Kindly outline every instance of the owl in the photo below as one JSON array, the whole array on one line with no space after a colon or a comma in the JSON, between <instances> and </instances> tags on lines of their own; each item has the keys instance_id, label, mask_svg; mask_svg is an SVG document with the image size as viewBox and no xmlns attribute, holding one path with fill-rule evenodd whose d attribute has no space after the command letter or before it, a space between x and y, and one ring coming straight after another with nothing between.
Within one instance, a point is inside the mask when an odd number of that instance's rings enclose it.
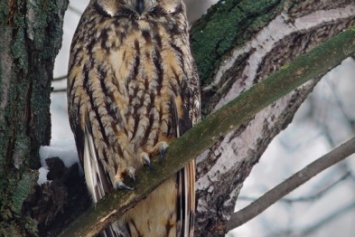
<instances>
[{"instance_id":1,"label":"owl","mask_svg":"<svg viewBox=\"0 0 355 237\"><path fill-rule=\"evenodd\" d=\"M163 159L170 142L180 136L197 122L200 116L200 98L198 76L189 45L188 24L186 17L185 6L182 0L91 0L83 14L75 33L71 46L67 90L69 119L75 138L78 153L85 175L86 183L94 204L114 189L132 189L123 182L125 178L134 178L136 173L146 165L150 165L152 158L157 156ZM162 184L133 208L128 211L102 233L105 236L145 236L158 237L193 236L193 228L195 204L195 163L190 161L182 170Z\"/></svg>"}]
</instances>

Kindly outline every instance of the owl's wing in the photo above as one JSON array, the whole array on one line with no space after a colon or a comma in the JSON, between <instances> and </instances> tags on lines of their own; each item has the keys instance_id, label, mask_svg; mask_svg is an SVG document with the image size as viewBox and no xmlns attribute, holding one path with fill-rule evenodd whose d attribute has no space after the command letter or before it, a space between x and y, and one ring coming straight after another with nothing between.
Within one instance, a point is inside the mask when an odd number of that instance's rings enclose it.
<instances>
[{"instance_id":1,"label":"owl's wing","mask_svg":"<svg viewBox=\"0 0 355 237\"><path fill-rule=\"evenodd\" d=\"M70 124L72 128L74 135L79 158L85 173L86 181L87 186L92 198L95 203L103 197L111 189L108 183L109 181L109 177L107 173L102 166L102 164L98 158L97 152L94 141L91 127L90 122L86 122L83 126L80 123L80 119L81 117L79 111L80 109L73 103L69 103L69 114Z\"/></svg>"}]
</instances>

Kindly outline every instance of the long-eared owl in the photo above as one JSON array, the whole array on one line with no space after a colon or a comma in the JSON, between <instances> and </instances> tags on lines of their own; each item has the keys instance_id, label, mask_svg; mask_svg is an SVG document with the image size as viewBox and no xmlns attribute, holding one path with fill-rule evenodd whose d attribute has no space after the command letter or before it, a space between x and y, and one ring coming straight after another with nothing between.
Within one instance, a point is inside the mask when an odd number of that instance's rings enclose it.
<instances>
[{"instance_id":1,"label":"long-eared owl","mask_svg":"<svg viewBox=\"0 0 355 237\"><path fill-rule=\"evenodd\" d=\"M71 45L68 81L68 103L70 122L75 138L79 157L83 167L88 188L95 203L113 189L130 189L123 181L124 177L134 178L135 174L144 164L150 165L150 159L157 155L163 158L169 143L183 133L199 120L200 112L200 101L198 77L189 44L188 27L184 3L180 0L91 0L82 16ZM134 207L128 211L102 233L106 236L149 236L153 237L168 236L192 236L195 204L195 163L191 162L174 176L170 178Z\"/></svg>"}]
</instances>

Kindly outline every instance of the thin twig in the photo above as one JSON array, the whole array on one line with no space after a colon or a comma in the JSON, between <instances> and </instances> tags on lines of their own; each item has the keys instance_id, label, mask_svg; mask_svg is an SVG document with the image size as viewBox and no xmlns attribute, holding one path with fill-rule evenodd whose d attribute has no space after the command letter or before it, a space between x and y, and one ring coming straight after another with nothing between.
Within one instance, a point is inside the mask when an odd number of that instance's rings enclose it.
<instances>
[{"instance_id":1,"label":"thin twig","mask_svg":"<svg viewBox=\"0 0 355 237\"><path fill-rule=\"evenodd\" d=\"M59 81L63 80L67 78L67 75L62 75L64 76L57 77L52 79L52 81Z\"/></svg>"},{"instance_id":2,"label":"thin twig","mask_svg":"<svg viewBox=\"0 0 355 237\"><path fill-rule=\"evenodd\" d=\"M63 93L67 91L67 89L66 88L63 88L59 89L55 89L51 92L54 93Z\"/></svg>"},{"instance_id":3,"label":"thin twig","mask_svg":"<svg viewBox=\"0 0 355 237\"><path fill-rule=\"evenodd\" d=\"M299 233L298 236L314 236L315 233L314 232L318 230L328 224L332 221L336 219L340 219L340 215L341 216L351 211L355 208L355 202L353 202L346 205L324 217L320 218L316 223L310 224L308 228L305 228L305 230L297 232Z\"/></svg>"},{"instance_id":4,"label":"thin twig","mask_svg":"<svg viewBox=\"0 0 355 237\"><path fill-rule=\"evenodd\" d=\"M351 171L348 171L337 180L333 183L331 184L327 187L314 194L312 194L308 196L303 197L287 198L283 198L278 201L289 203L304 202L312 202L320 198L337 186L340 183L351 176ZM239 202L241 200L246 201L253 201L257 200L257 197L243 196L239 196L238 199Z\"/></svg>"},{"instance_id":5,"label":"thin twig","mask_svg":"<svg viewBox=\"0 0 355 237\"><path fill-rule=\"evenodd\" d=\"M82 11L76 8L71 5L69 5L68 10L72 11L73 13L79 15L79 17L82 13Z\"/></svg>"},{"instance_id":6,"label":"thin twig","mask_svg":"<svg viewBox=\"0 0 355 237\"><path fill-rule=\"evenodd\" d=\"M281 183L266 193L261 197L246 207L239 211L233 214L230 219L226 226L226 231L229 231L242 225L250 220L265 210L270 206L287 194L306 182L307 181L327 168L344 159L354 153L355 153L355 136L353 138L333 150L310 164Z\"/></svg>"}]
</instances>

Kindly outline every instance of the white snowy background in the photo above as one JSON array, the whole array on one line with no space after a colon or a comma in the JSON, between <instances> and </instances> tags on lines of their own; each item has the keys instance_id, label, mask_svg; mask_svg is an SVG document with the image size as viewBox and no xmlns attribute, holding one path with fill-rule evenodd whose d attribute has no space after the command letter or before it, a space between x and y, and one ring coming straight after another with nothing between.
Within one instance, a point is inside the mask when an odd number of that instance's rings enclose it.
<instances>
[{"instance_id":1,"label":"white snowy background","mask_svg":"<svg viewBox=\"0 0 355 237\"><path fill-rule=\"evenodd\" d=\"M269 146L257 165L253 169L251 174L245 182L236 206L236 210L242 208L292 174L353 136L355 127L355 61L349 58L325 76L296 114L295 118L291 125L277 136ZM355 156L352 156L314 178L268 209L256 218L228 234L227 236L252 237L286 236L345 237L355 236ZM51 97L52 129L51 147L45 147L41 149L42 164L40 182L45 181L46 169L44 163L45 158L53 156L66 157L65 164L69 166L77 161L74 139L69 126L67 111L67 101L65 92L54 92ZM63 44L55 63L54 77L59 77L66 74L71 40L81 14L89 0L80 1L71 1L70 7L65 16ZM209 5L217 0L192 0L189 17L193 20L206 11ZM52 83L55 90L66 88L66 80Z\"/></svg>"}]
</instances>

